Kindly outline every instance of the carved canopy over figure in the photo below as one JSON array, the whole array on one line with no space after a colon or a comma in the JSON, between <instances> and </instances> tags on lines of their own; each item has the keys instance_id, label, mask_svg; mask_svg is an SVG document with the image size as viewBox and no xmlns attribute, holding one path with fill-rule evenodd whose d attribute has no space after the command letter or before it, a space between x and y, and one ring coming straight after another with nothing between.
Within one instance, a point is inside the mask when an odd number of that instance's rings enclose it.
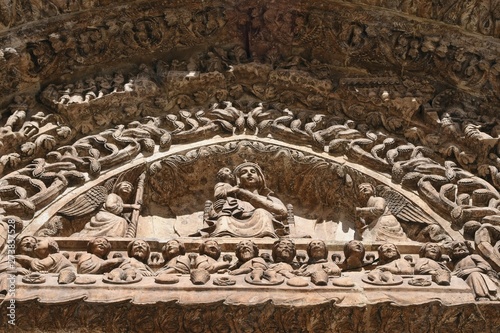
<instances>
[{"instance_id":1,"label":"carved canopy over figure","mask_svg":"<svg viewBox=\"0 0 500 333\"><path fill-rule=\"evenodd\" d=\"M375 196L375 187L367 182L359 185L358 189L360 202L365 206L363 207L356 207L356 214L357 218L356 222L358 225L358 231L361 235L363 240L368 241L406 241L407 237L397 219L392 215L387 206L384 198Z\"/></svg>"},{"instance_id":2,"label":"carved canopy over figure","mask_svg":"<svg viewBox=\"0 0 500 333\"><path fill-rule=\"evenodd\" d=\"M210 227L200 230L202 235L208 234L212 237L271 237L275 238L286 233L285 227L281 221L286 217L287 210L284 204L277 198L273 196L273 192L268 188L261 168L256 163L244 162L236 167L231 176L229 168L222 168L218 174L219 180L214 189L216 201L207 223ZM233 175L236 179L236 186L232 185Z\"/></svg>"}]
</instances>

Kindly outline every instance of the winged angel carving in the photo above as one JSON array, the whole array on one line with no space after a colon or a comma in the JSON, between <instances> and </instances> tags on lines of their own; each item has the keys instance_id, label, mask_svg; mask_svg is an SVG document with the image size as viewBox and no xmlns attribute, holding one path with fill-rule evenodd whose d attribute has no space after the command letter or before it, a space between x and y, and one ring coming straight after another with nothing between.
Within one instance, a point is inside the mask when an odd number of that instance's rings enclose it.
<instances>
[{"instance_id":1,"label":"winged angel carving","mask_svg":"<svg viewBox=\"0 0 500 333\"><path fill-rule=\"evenodd\" d=\"M364 240L381 241L404 241L410 239L422 242L432 241L434 242L451 241L451 239L434 219L421 208L415 205L401 194L387 186L381 185L375 187L368 183L361 183L358 188L360 200L364 207L357 207L356 210L358 231Z\"/></svg>"},{"instance_id":2,"label":"winged angel carving","mask_svg":"<svg viewBox=\"0 0 500 333\"><path fill-rule=\"evenodd\" d=\"M136 168L125 174L122 174L115 178L110 179L102 185L94 186L88 191L84 193L67 203L36 235L43 236L61 234L68 234L69 230L76 231L70 236L97 236L120 237L134 237L137 221L142 204L142 195L143 191L145 174L138 175L142 168ZM78 226L81 226L81 221L87 222L81 231L77 231ZM139 177L136 190L134 186L133 182ZM134 192L135 189L135 201L131 203Z\"/></svg>"}]
</instances>

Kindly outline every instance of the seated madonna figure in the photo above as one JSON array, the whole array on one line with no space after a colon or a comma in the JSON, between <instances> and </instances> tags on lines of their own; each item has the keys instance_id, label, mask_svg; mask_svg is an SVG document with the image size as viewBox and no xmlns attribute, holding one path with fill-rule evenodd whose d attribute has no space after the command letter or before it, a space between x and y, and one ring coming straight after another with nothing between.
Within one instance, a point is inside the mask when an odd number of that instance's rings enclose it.
<instances>
[{"instance_id":1,"label":"seated madonna figure","mask_svg":"<svg viewBox=\"0 0 500 333\"><path fill-rule=\"evenodd\" d=\"M282 221L286 219L287 211L286 206L280 201L266 185L265 179L261 169L256 163L244 162L234 169L233 174L236 179L236 186L232 186L230 181L231 177L222 177L230 171L226 168L221 169L218 176L220 181L214 188L216 203L222 207L215 207L210 216L206 221L209 226L201 230L199 234L212 237L243 237L247 238L258 237L270 237L275 238L286 233Z\"/></svg>"}]
</instances>

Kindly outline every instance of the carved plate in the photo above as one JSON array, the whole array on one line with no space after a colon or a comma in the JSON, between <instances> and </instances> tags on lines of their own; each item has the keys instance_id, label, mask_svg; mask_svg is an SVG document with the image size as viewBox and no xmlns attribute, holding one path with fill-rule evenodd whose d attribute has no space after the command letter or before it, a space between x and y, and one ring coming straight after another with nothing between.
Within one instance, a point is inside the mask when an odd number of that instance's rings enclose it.
<instances>
[{"instance_id":1,"label":"carved plate","mask_svg":"<svg viewBox=\"0 0 500 333\"><path fill-rule=\"evenodd\" d=\"M218 277L213 280L213 284L219 286L228 286L235 285L237 281L228 277Z\"/></svg>"},{"instance_id":2,"label":"carved plate","mask_svg":"<svg viewBox=\"0 0 500 333\"><path fill-rule=\"evenodd\" d=\"M251 275L249 274L245 276L245 281L250 284L255 285L279 285L283 283L285 279L283 276L279 276L276 280L271 282L271 281L268 280L263 278L261 281L256 281L252 280Z\"/></svg>"},{"instance_id":3,"label":"carved plate","mask_svg":"<svg viewBox=\"0 0 500 333\"><path fill-rule=\"evenodd\" d=\"M117 281L111 280L106 277L103 278L103 282L113 284L131 284L136 283L142 280L142 275L138 274L134 280L129 281L123 280Z\"/></svg>"},{"instance_id":4,"label":"carved plate","mask_svg":"<svg viewBox=\"0 0 500 333\"><path fill-rule=\"evenodd\" d=\"M368 284L384 286L388 286L399 285L403 283L403 279L402 277L397 275L393 275L393 281L389 282L381 281L373 281L369 279L368 280L368 275L365 275L362 277L362 281Z\"/></svg>"}]
</instances>

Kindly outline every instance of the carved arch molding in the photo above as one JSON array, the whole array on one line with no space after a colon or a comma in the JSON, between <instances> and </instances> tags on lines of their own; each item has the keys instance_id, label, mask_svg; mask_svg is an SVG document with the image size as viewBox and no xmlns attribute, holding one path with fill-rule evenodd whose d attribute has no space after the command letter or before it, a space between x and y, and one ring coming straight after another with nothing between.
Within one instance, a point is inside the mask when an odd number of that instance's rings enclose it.
<instances>
[{"instance_id":1,"label":"carved arch molding","mask_svg":"<svg viewBox=\"0 0 500 333\"><path fill-rule=\"evenodd\" d=\"M246 160L260 164L268 186L287 207L286 236L294 239L298 250L304 252L312 237L324 240L330 253L343 260L343 243L363 237L356 229L356 208L364 205L358 195L358 185L369 182L386 202L409 239L398 243L401 254L417 259L421 243L438 242L446 253L453 240L464 240L464 224L472 220L498 229L500 218L499 96L500 88L498 4L494 1L469 5L460 0L444 3L365 1L205 1L195 4L182 1L123 1L117 6L107 1L0 2L0 214L5 235L0 246L7 256L9 221L15 221L15 236L53 237L75 266L92 237L80 234L121 181L133 184L132 196L124 203L139 206L124 214L128 224L123 237L110 237L114 251L125 256L128 242L135 238L147 239L153 253L148 264L156 270L161 264L161 247L172 238L183 240L188 252L195 252L204 239L199 232L205 228L219 168L234 168ZM499 309L496 301L474 307L474 294L465 282L455 277L452 290L437 287L425 298L406 284L385 298L362 283L361 276L349 298L331 286L322 299L310 296L307 303L301 303L302 291L286 286L256 300L248 296L256 290L237 279L236 290L221 293L214 287L201 290L199 302L190 299L188 283L143 299L120 288L120 298L96 296L104 287L74 287L66 300L72 304L53 308L63 312L71 308L89 315L79 321L90 327L98 306L124 311L117 301L130 300L127 318L110 317L106 322L120 322L106 331L172 326L188 331L195 327L214 330L224 310L231 314L222 326L236 332L241 325L258 326L261 331L290 330L297 324L304 330L323 330L301 310L310 309L333 331L342 329L370 331L375 327L401 327L400 316L383 302L390 301L408 317L412 311L440 321L467 313L475 314L476 321L453 320L449 330L483 326L486 331L498 326L487 314ZM19 278L19 312L48 311L42 303L60 303L43 288L30 287ZM139 304L165 302L163 312L155 309L158 321L134 322L147 310ZM51 323L19 315L24 329L49 328ZM217 238L224 254L233 253L240 238ZM426 306L397 307L417 303L401 299L402 292L414 295ZM275 239L255 238L260 249L269 252ZM368 252L374 252L382 242L363 240ZM57 323L61 329L72 328L75 321L68 319ZM208 313L202 304L209 300L220 303ZM274 304L258 310L250 306L270 301ZM79 300L84 298L101 304L93 308ZM344 323L341 318L359 317L359 323ZM447 306L438 311L434 309L436 299ZM498 273L498 261L485 257ZM57 285L57 277L48 277L47 284ZM156 284L140 287L153 293ZM355 308L364 305L362 313Z\"/></svg>"}]
</instances>

